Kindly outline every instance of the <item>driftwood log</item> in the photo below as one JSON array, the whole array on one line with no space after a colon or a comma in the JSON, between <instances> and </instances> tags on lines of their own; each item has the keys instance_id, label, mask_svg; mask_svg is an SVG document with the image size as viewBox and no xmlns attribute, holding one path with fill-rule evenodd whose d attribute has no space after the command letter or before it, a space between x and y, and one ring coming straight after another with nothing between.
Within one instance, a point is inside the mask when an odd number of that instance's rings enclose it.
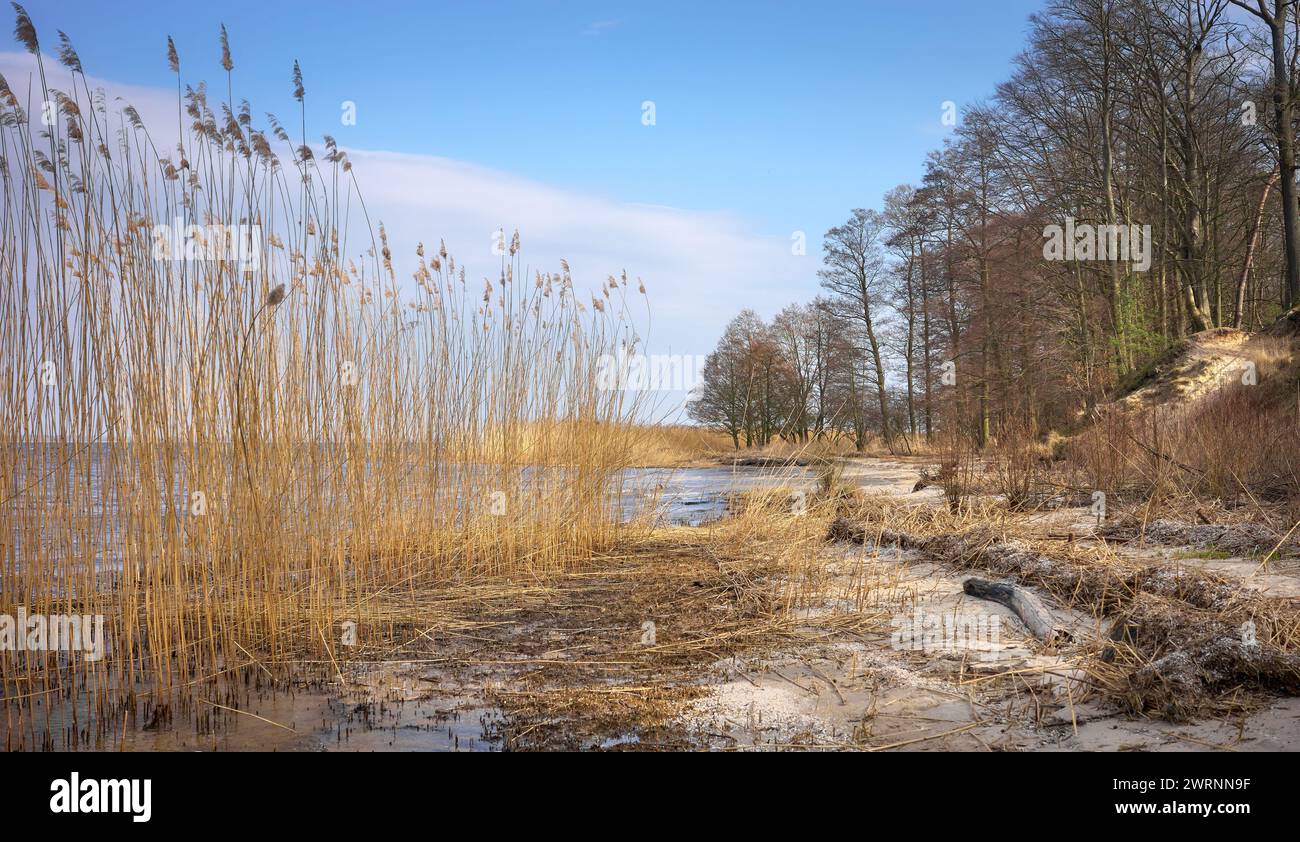
<instances>
[{"instance_id":1,"label":"driftwood log","mask_svg":"<svg viewBox=\"0 0 1300 842\"><path fill-rule=\"evenodd\" d=\"M963 592L970 596L999 603L1012 611L1037 639L1048 645L1053 645L1070 639L1069 633L1057 626L1052 615L1040 598L1028 589L1006 582L996 582L971 576L963 584Z\"/></svg>"},{"instance_id":2,"label":"driftwood log","mask_svg":"<svg viewBox=\"0 0 1300 842\"><path fill-rule=\"evenodd\" d=\"M1243 689L1300 696L1300 656L1290 639L1300 619L1293 599L1266 597L1226 578L1188 567L1141 563L1121 558L1054 557L985 528L929 535L908 533L841 517L832 522L827 539L916 550L958 569L977 571L1045 590L1064 605L1116 620L1098 660L1108 665L1107 691L1135 713L1156 712L1178 722L1221 706L1225 697L1237 698Z\"/></svg>"},{"instance_id":3,"label":"driftwood log","mask_svg":"<svg viewBox=\"0 0 1300 842\"><path fill-rule=\"evenodd\" d=\"M1114 560L1090 565L1043 554L1021 541L1002 538L989 529L980 527L961 532L924 535L903 532L879 526L872 527L841 517L830 524L827 540L890 546L922 552L956 568L982 572L1045 590L1066 605L1082 607L1094 614L1110 615L1127 609L1134 593L1143 592L1180 600L1197 608L1218 611L1242 606L1243 590L1239 584L1191 568L1150 565Z\"/></svg>"}]
</instances>

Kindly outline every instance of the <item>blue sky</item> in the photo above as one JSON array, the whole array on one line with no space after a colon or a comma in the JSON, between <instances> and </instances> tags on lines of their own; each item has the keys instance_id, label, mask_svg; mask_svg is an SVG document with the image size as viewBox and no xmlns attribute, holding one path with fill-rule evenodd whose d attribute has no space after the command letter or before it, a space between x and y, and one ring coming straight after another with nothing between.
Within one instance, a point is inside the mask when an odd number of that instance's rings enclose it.
<instances>
[{"instance_id":1,"label":"blue sky","mask_svg":"<svg viewBox=\"0 0 1300 842\"><path fill-rule=\"evenodd\" d=\"M217 80L217 26L224 22L230 31L238 85L252 101L287 116L290 62L302 61L312 110L311 124L349 146L445 156L624 201L744 213L765 229L820 233L857 205L878 203L884 190L918 175L925 152L940 142L939 108L944 99L962 103L988 95L1023 44L1026 16L1042 4L1025 0L871 0L836 3L699 2L443 2L183 3L38 0L28 5L46 44L53 46L55 28L67 30L91 73L142 86L168 83L162 40L174 36L186 70ZM357 126L342 127L331 112L343 99L357 102ZM640 125L640 103L656 102L656 126Z\"/></svg>"},{"instance_id":2,"label":"blue sky","mask_svg":"<svg viewBox=\"0 0 1300 842\"><path fill-rule=\"evenodd\" d=\"M207 79L214 95L225 93L217 37L221 22L231 32L236 96L295 125L290 75L295 58L303 65L311 143L329 132L348 150L371 211L386 222L396 255L410 255L416 241L444 238L472 274L496 275L489 232L519 228L530 265L553 270L566 257L581 288L623 270L646 279L655 313L648 351L699 354L710 351L727 320L746 305L768 318L786 304L816 295L821 235L859 206L878 207L887 189L919 178L926 152L942 144L941 104L949 99L961 106L988 96L1007 75L1041 0L867 0L827 3L715 2L335 2L110 3L85 0L37 0L27 3L47 54L56 50L58 29L68 32L90 76L125 95L144 113L174 126L174 83L165 61L165 37L175 37L186 82ZM0 46L0 68L15 84L25 59L14 46ZM807 234L807 256L790 254L794 231ZM344 101L356 103L356 125L340 123ZM655 125L642 125L642 102L655 103Z\"/></svg>"}]
</instances>

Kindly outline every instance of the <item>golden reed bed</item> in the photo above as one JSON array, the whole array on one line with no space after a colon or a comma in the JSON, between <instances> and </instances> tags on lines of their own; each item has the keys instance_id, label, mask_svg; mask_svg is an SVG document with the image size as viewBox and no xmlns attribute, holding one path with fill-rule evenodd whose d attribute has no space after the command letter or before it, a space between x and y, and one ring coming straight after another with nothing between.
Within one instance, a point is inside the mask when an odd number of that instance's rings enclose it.
<instances>
[{"instance_id":1,"label":"golden reed bed","mask_svg":"<svg viewBox=\"0 0 1300 842\"><path fill-rule=\"evenodd\" d=\"M295 62L291 78L297 119L262 123L235 93L234 64L224 28L219 39L225 78L211 87L186 81L181 58L169 39L166 56L177 87L177 124L146 127L136 110L93 88L69 39L60 33L54 60L19 6L16 39L32 55L33 77L0 82L0 267L0 461L0 614L103 615L109 652L98 660L76 650L7 652L0 659L8 747L62 745L108 737L140 704L245 671L271 674L289 652L328 661L336 657L344 622L363 620L374 595L491 575L532 575L566 569L612 541L619 523L615 494L638 401L625 392L598 388L593 375L600 355L638 344L628 307L645 289L612 277L587 301L579 300L567 265L523 277L518 234L503 240L498 274L471 278L437 238L407 246L414 272L399 278L383 223L371 223L347 155L330 137L309 143L305 82Z\"/></svg>"}]
</instances>

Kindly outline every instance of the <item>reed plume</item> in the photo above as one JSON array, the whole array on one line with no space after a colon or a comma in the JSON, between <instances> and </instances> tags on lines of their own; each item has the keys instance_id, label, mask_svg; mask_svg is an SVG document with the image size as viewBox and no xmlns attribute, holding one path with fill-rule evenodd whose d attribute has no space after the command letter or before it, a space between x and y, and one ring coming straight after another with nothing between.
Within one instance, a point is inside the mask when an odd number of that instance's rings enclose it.
<instances>
[{"instance_id":1,"label":"reed plume","mask_svg":"<svg viewBox=\"0 0 1300 842\"><path fill-rule=\"evenodd\" d=\"M597 360L631 335L618 295L605 311L583 315L567 264L542 287L508 282L523 273L521 238L513 236L492 305L483 307L441 239L435 259L416 254L417 278L399 284L395 245L366 221L356 171L330 138L325 158L311 154L304 133L292 168L280 164L296 148L275 118L257 128L249 103L211 102L205 85L183 86L175 44L167 38L167 65L177 76L177 135L157 139L133 107L122 106L122 121L86 118L99 113L87 86L49 93L65 119L47 128L34 125L7 85L0 86L0 266L7 275L0 297L0 611L104 615L111 652L96 662L73 652L4 653L0 664L7 747L108 746L148 711L177 711L221 681L288 679L298 663L331 660L340 622L348 618L379 635L394 633L376 614L379 597L494 577L531 579L574 568L617 540L623 527L619 488L636 401L596 385ZM40 61L36 30L19 5L15 35ZM81 61L63 36L62 64L81 74ZM295 61L293 97L303 102L302 71ZM230 75L229 42L222 27L222 66Z\"/></svg>"}]
</instances>

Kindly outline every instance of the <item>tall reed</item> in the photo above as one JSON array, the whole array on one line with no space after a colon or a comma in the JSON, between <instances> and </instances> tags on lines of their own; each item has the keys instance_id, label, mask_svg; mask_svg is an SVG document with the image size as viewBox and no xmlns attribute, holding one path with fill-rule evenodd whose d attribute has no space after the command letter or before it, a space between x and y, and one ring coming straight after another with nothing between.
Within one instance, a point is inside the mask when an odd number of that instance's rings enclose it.
<instances>
[{"instance_id":1,"label":"tall reed","mask_svg":"<svg viewBox=\"0 0 1300 842\"><path fill-rule=\"evenodd\" d=\"M636 400L596 385L596 359L637 341L628 313L627 280L610 279L589 308L577 299L568 266L524 276L518 233L503 251L497 277L473 280L440 243L415 246L414 278L399 280L384 225L371 223L346 153L327 135L321 152L308 145L306 94L301 72L294 64L295 128L269 115L263 129L234 94L234 63L222 28L223 99L213 101L205 84L184 85L179 54L169 39L166 57L177 87L177 126L154 135L130 105L114 113L104 92L91 89L71 42L61 34L57 61L72 84L59 91L27 14L18 6L18 41L34 56L32 80L0 81L0 272L0 463L0 613L103 614L110 653L96 662L76 653L0 652L7 746L60 747L83 739L106 740L143 697L156 699L243 670L271 672L294 657L334 658L341 621L363 619L372 595L491 576L538 575L572 566L615 539L619 526L618 485ZM227 250L231 229L247 260Z\"/></svg>"}]
</instances>

